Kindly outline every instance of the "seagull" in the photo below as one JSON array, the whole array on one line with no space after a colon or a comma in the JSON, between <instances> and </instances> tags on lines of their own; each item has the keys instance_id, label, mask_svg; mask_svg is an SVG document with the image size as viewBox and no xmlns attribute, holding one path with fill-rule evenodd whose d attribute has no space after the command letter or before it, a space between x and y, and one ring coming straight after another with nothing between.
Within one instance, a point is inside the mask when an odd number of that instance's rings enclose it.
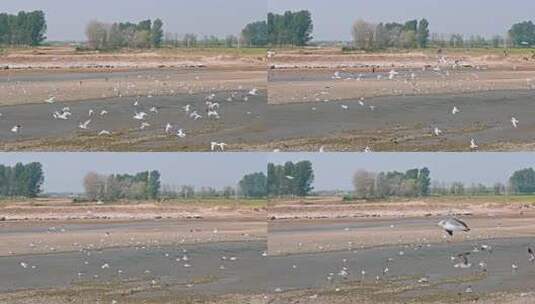
<instances>
[{"instance_id":1,"label":"seagull","mask_svg":"<svg viewBox=\"0 0 535 304\"><path fill-rule=\"evenodd\" d=\"M140 128L142 130L146 129L145 128L150 126L150 124L146 122L142 122Z\"/></svg>"},{"instance_id":2,"label":"seagull","mask_svg":"<svg viewBox=\"0 0 535 304\"><path fill-rule=\"evenodd\" d=\"M511 122L514 128L517 128L518 126L519 121L514 117L512 117L511 120Z\"/></svg>"},{"instance_id":3,"label":"seagull","mask_svg":"<svg viewBox=\"0 0 535 304\"><path fill-rule=\"evenodd\" d=\"M166 127L165 125L165 133L167 133L171 132L172 129L173 131L173 125L170 124L170 123L167 123Z\"/></svg>"},{"instance_id":4,"label":"seagull","mask_svg":"<svg viewBox=\"0 0 535 304\"><path fill-rule=\"evenodd\" d=\"M469 268L473 265L472 264L468 262L468 260L467 256L470 255L470 252L467 252L459 254L458 253L457 258L462 260L461 261L461 262L454 265L455 268Z\"/></svg>"},{"instance_id":5,"label":"seagull","mask_svg":"<svg viewBox=\"0 0 535 304\"><path fill-rule=\"evenodd\" d=\"M104 116L105 115L109 113L105 110L103 110L100 112L100 116Z\"/></svg>"},{"instance_id":6,"label":"seagull","mask_svg":"<svg viewBox=\"0 0 535 304\"><path fill-rule=\"evenodd\" d=\"M55 97L53 96L45 100L45 102L51 104L55 102Z\"/></svg>"},{"instance_id":7,"label":"seagull","mask_svg":"<svg viewBox=\"0 0 535 304\"><path fill-rule=\"evenodd\" d=\"M208 111L207 115L208 117L212 117L212 116L216 118L217 119L221 118L220 117L218 113L215 111L212 110Z\"/></svg>"},{"instance_id":8,"label":"seagull","mask_svg":"<svg viewBox=\"0 0 535 304\"><path fill-rule=\"evenodd\" d=\"M363 149L363 153L364 151L366 153L371 152L371 148L368 146L367 146Z\"/></svg>"},{"instance_id":9,"label":"seagull","mask_svg":"<svg viewBox=\"0 0 535 304\"><path fill-rule=\"evenodd\" d=\"M16 126L12 127L11 132L16 133L18 133L20 131L21 127L20 125L14 125Z\"/></svg>"},{"instance_id":10,"label":"seagull","mask_svg":"<svg viewBox=\"0 0 535 304\"><path fill-rule=\"evenodd\" d=\"M111 135L111 132L106 130L102 130L98 135L100 136L105 135Z\"/></svg>"},{"instance_id":11,"label":"seagull","mask_svg":"<svg viewBox=\"0 0 535 304\"><path fill-rule=\"evenodd\" d=\"M460 112L460 110L455 106L454 106L451 113L454 115Z\"/></svg>"},{"instance_id":12,"label":"seagull","mask_svg":"<svg viewBox=\"0 0 535 304\"><path fill-rule=\"evenodd\" d=\"M20 266L26 269L28 267L27 263L24 262L20 262Z\"/></svg>"},{"instance_id":13,"label":"seagull","mask_svg":"<svg viewBox=\"0 0 535 304\"><path fill-rule=\"evenodd\" d=\"M191 108L191 106L192 105L188 104L182 107L182 108L185 112L189 112Z\"/></svg>"},{"instance_id":14,"label":"seagull","mask_svg":"<svg viewBox=\"0 0 535 304\"><path fill-rule=\"evenodd\" d=\"M258 89L256 88L251 89L248 93L248 94L252 96L253 96L257 95L258 91Z\"/></svg>"},{"instance_id":15,"label":"seagull","mask_svg":"<svg viewBox=\"0 0 535 304\"><path fill-rule=\"evenodd\" d=\"M399 73L394 70L391 70L389 73L389 79L392 80L393 80L395 76L399 74Z\"/></svg>"},{"instance_id":16,"label":"seagull","mask_svg":"<svg viewBox=\"0 0 535 304\"><path fill-rule=\"evenodd\" d=\"M158 113L158 111L156 107L151 107L149 110L149 111L154 113Z\"/></svg>"},{"instance_id":17,"label":"seagull","mask_svg":"<svg viewBox=\"0 0 535 304\"><path fill-rule=\"evenodd\" d=\"M91 123L91 119L89 119L82 123L79 123L79 128L84 129L88 129L88 125Z\"/></svg>"},{"instance_id":18,"label":"seagull","mask_svg":"<svg viewBox=\"0 0 535 304\"><path fill-rule=\"evenodd\" d=\"M533 263L535 260L535 255L533 251L530 247L528 247L529 261Z\"/></svg>"},{"instance_id":19,"label":"seagull","mask_svg":"<svg viewBox=\"0 0 535 304\"><path fill-rule=\"evenodd\" d=\"M322 153L325 151L324 146L322 146L319 148L319 152Z\"/></svg>"},{"instance_id":20,"label":"seagull","mask_svg":"<svg viewBox=\"0 0 535 304\"><path fill-rule=\"evenodd\" d=\"M177 137L182 138L186 137L186 134L183 129L179 129L176 134Z\"/></svg>"},{"instance_id":21,"label":"seagull","mask_svg":"<svg viewBox=\"0 0 535 304\"><path fill-rule=\"evenodd\" d=\"M470 144L470 148L473 150L480 148L479 147L476 143L474 139L472 138L471 137Z\"/></svg>"},{"instance_id":22,"label":"seagull","mask_svg":"<svg viewBox=\"0 0 535 304\"><path fill-rule=\"evenodd\" d=\"M137 120L143 120L144 118L147 114L145 112L141 112L137 113L137 111L133 118Z\"/></svg>"},{"instance_id":23,"label":"seagull","mask_svg":"<svg viewBox=\"0 0 535 304\"><path fill-rule=\"evenodd\" d=\"M71 115L71 113L67 111L65 111L61 113L57 111L53 113L53 117L56 119L58 119L67 120L69 115Z\"/></svg>"},{"instance_id":24,"label":"seagull","mask_svg":"<svg viewBox=\"0 0 535 304\"><path fill-rule=\"evenodd\" d=\"M350 108L346 105L341 105L341 108L345 110L348 110Z\"/></svg>"},{"instance_id":25,"label":"seagull","mask_svg":"<svg viewBox=\"0 0 535 304\"><path fill-rule=\"evenodd\" d=\"M94 110L92 109L90 109L88 113L88 116L92 116L94 114Z\"/></svg>"},{"instance_id":26,"label":"seagull","mask_svg":"<svg viewBox=\"0 0 535 304\"><path fill-rule=\"evenodd\" d=\"M228 144L221 142L223 143L211 142L211 151L215 151L218 146L221 151L224 151L224 147Z\"/></svg>"},{"instance_id":27,"label":"seagull","mask_svg":"<svg viewBox=\"0 0 535 304\"><path fill-rule=\"evenodd\" d=\"M190 117L194 119L195 120L197 120L203 117L196 112L198 111L193 111L190 115Z\"/></svg>"},{"instance_id":28,"label":"seagull","mask_svg":"<svg viewBox=\"0 0 535 304\"><path fill-rule=\"evenodd\" d=\"M434 130L434 132L433 132L435 136L440 136L442 134L442 130L441 130L437 127L435 127Z\"/></svg>"},{"instance_id":29,"label":"seagull","mask_svg":"<svg viewBox=\"0 0 535 304\"><path fill-rule=\"evenodd\" d=\"M466 232L470 231L470 229L467 225L467 224L460 220L455 218L450 218L446 220L442 220L437 224L441 227L451 236L453 236L453 232L456 231L462 231Z\"/></svg>"}]
</instances>

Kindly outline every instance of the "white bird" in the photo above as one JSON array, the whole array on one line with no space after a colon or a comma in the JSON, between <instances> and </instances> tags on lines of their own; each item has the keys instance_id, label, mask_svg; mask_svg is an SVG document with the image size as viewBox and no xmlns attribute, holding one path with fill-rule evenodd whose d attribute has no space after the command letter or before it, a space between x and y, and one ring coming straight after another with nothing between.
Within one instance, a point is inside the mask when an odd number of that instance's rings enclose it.
<instances>
[{"instance_id":1,"label":"white bird","mask_svg":"<svg viewBox=\"0 0 535 304\"><path fill-rule=\"evenodd\" d=\"M100 112L100 116L104 116L105 115L109 113L105 110L103 110Z\"/></svg>"},{"instance_id":2,"label":"white bird","mask_svg":"<svg viewBox=\"0 0 535 304\"><path fill-rule=\"evenodd\" d=\"M455 106L454 106L451 113L454 115L460 112L460 110Z\"/></svg>"},{"instance_id":3,"label":"white bird","mask_svg":"<svg viewBox=\"0 0 535 304\"><path fill-rule=\"evenodd\" d=\"M511 122L514 128L517 128L519 121L514 117L512 117L511 120Z\"/></svg>"},{"instance_id":4,"label":"white bird","mask_svg":"<svg viewBox=\"0 0 535 304\"><path fill-rule=\"evenodd\" d=\"M466 232L470 231L470 229L467 225L467 224L460 220L456 218L451 218L444 220L442 220L437 224L441 227L451 236L453 236L453 232L458 231L462 231Z\"/></svg>"},{"instance_id":5,"label":"white bird","mask_svg":"<svg viewBox=\"0 0 535 304\"><path fill-rule=\"evenodd\" d=\"M71 114L70 112L66 111L65 111L61 113L57 111L53 113L53 117L56 119L58 119L67 120L68 118Z\"/></svg>"},{"instance_id":6,"label":"white bird","mask_svg":"<svg viewBox=\"0 0 535 304\"><path fill-rule=\"evenodd\" d=\"M45 102L51 104L55 102L55 97L53 96L45 100Z\"/></svg>"},{"instance_id":7,"label":"white bird","mask_svg":"<svg viewBox=\"0 0 535 304\"><path fill-rule=\"evenodd\" d=\"M322 146L319 148L319 152L322 153L325 151L324 146Z\"/></svg>"},{"instance_id":8,"label":"white bird","mask_svg":"<svg viewBox=\"0 0 535 304\"><path fill-rule=\"evenodd\" d=\"M191 108L191 106L192 105L188 104L182 107L182 108L185 112L189 112Z\"/></svg>"},{"instance_id":9,"label":"white bird","mask_svg":"<svg viewBox=\"0 0 535 304\"><path fill-rule=\"evenodd\" d=\"M220 117L218 113L215 111L211 110L209 111L208 111L207 115L210 119L210 117L214 117L215 119L219 119Z\"/></svg>"},{"instance_id":10,"label":"white bird","mask_svg":"<svg viewBox=\"0 0 535 304\"><path fill-rule=\"evenodd\" d=\"M368 146L367 146L363 149L363 153L364 151L366 153L371 152L371 148Z\"/></svg>"},{"instance_id":11,"label":"white bird","mask_svg":"<svg viewBox=\"0 0 535 304\"><path fill-rule=\"evenodd\" d=\"M158 111L156 107L151 107L149 110L149 111L154 113L158 113Z\"/></svg>"},{"instance_id":12,"label":"white bird","mask_svg":"<svg viewBox=\"0 0 535 304\"><path fill-rule=\"evenodd\" d=\"M252 96L253 96L257 95L258 91L258 89L256 88L251 89L248 93L248 94Z\"/></svg>"},{"instance_id":13,"label":"white bird","mask_svg":"<svg viewBox=\"0 0 535 304\"><path fill-rule=\"evenodd\" d=\"M393 78L399 74L399 73L394 70L391 70L389 73L389 79L391 80L395 79Z\"/></svg>"},{"instance_id":14,"label":"white bird","mask_svg":"<svg viewBox=\"0 0 535 304\"><path fill-rule=\"evenodd\" d=\"M346 105L341 105L341 108L345 110L348 110L350 108Z\"/></svg>"},{"instance_id":15,"label":"white bird","mask_svg":"<svg viewBox=\"0 0 535 304\"><path fill-rule=\"evenodd\" d=\"M91 119L89 119L82 123L79 123L79 128L84 129L88 129L89 124L91 123Z\"/></svg>"},{"instance_id":16,"label":"white bird","mask_svg":"<svg viewBox=\"0 0 535 304\"><path fill-rule=\"evenodd\" d=\"M88 113L88 116L92 116L94 114L94 110L90 109Z\"/></svg>"},{"instance_id":17,"label":"white bird","mask_svg":"<svg viewBox=\"0 0 535 304\"><path fill-rule=\"evenodd\" d=\"M15 125L15 126L11 128L11 132L16 133L18 133L20 131L21 127L20 125Z\"/></svg>"},{"instance_id":18,"label":"white bird","mask_svg":"<svg viewBox=\"0 0 535 304\"><path fill-rule=\"evenodd\" d=\"M215 151L218 146L220 150L220 151L224 152L224 147L228 144L221 142L223 143L211 142L211 151Z\"/></svg>"},{"instance_id":19,"label":"white bird","mask_svg":"<svg viewBox=\"0 0 535 304\"><path fill-rule=\"evenodd\" d=\"M473 150L477 149L480 147L476 144L475 139L471 138L470 143L470 148Z\"/></svg>"},{"instance_id":20,"label":"white bird","mask_svg":"<svg viewBox=\"0 0 535 304\"><path fill-rule=\"evenodd\" d=\"M177 137L182 138L186 137L186 134L183 129L179 129L176 134Z\"/></svg>"},{"instance_id":21,"label":"white bird","mask_svg":"<svg viewBox=\"0 0 535 304\"><path fill-rule=\"evenodd\" d=\"M441 130L437 127L435 127L434 130L434 132L433 132L435 136L440 136L442 134L442 130Z\"/></svg>"},{"instance_id":22,"label":"white bird","mask_svg":"<svg viewBox=\"0 0 535 304\"><path fill-rule=\"evenodd\" d=\"M196 112L198 111L193 111L190 115L190 117L194 119L195 120L197 120L203 117Z\"/></svg>"},{"instance_id":23,"label":"white bird","mask_svg":"<svg viewBox=\"0 0 535 304\"><path fill-rule=\"evenodd\" d=\"M145 112L141 112L137 113L137 111L133 117L134 119L139 120L143 120L147 114Z\"/></svg>"},{"instance_id":24,"label":"white bird","mask_svg":"<svg viewBox=\"0 0 535 304\"><path fill-rule=\"evenodd\" d=\"M165 129L165 133L170 133L172 131L173 127L170 123L167 123Z\"/></svg>"},{"instance_id":25,"label":"white bird","mask_svg":"<svg viewBox=\"0 0 535 304\"><path fill-rule=\"evenodd\" d=\"M142 130L146 129L145 128L150 126L150 124L146 122L142 122L140 128Z\"/></svg>"},{"instance_id":26,"label":"white bird","mask_svg":"<svg viewBox=\"0 0 535 304\"><path fill-rule=\"evenodd\" d=\"M100 136L105 135L111 135L111 132L107 130L104 130L100 131L98 135Z\"/></svg>"}]
</instances>

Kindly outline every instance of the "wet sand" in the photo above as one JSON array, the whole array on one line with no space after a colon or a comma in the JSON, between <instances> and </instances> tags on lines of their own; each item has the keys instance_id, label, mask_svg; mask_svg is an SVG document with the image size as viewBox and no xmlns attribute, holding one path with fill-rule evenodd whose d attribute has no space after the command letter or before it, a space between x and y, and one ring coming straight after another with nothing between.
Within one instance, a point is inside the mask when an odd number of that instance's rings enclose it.
<instances>
[{"instance_id":1,"label":"wet sand","mask_svg":"<svg viewBox=\"0 0 535 304\"><path fill-rule=\"evenodd\" d=\"M208 93L185 94L137 98L131 97L115 98L48 104L43 103L0 107L0 111L3 115L0 121L0 138L2 138L2 150L76 150L90 151L94 150L131 151L179 151L184 150L209 151L211 141L226 142L231 150L241 144L253 145L258 142L257 133L263 130L263 121L265 117L265 91L256 96L248 96L248 101L243 101L248 91L233 91L215 92L222 107L219 111L220 119L207 119L205 111L205 98ZM187 138L178 138L174 134L166 135L164 131L167 122L178 128L183 128ZM66 106L70 108L72 115L68 120L53 119L52 114ZM143 111L149 114L145 121L151 125L140 131L141 121L133 119L134 113ZM194 121L181 107L191 104L192 111L196 110L204 118ZM88 130L82 130L77 126L84 121L92 119ZM9 131L17 124L23 126L17 135ZM102 129L112 132L111 136L97 136ZM157 107L158 113L148 111L153 107ZM95 113L91 118L88 113L91 108ZM103 116L99 115L103 109L109 113ZM233 101L223 101L234 95ZM139 99L139 106L133 105Z\"/></svg>"},{"instance_id":2,"label":"wet sand","mask_svg":"<svg viewBox=\"0 0 535 304\"><path fill-rule=\"evenodd\" d=\"M332 102L309 102L305 103L272 105L268 117L276 117L268 127L268 138L275 142L268 147L285 151L318 151L322 145L326 151L361 151L368 146L374 151L470 151L470 137L475 139L481 149L486 151L515 150L515 146L525 150L533 150L528 146L534 142L535 121L531 118L535 115L533 90L522 90L518 91L496 91L462 94L378 97L365 100L365 106L361 106L356 99ZM520 121L518 128L513 128L510 121L513 115ZM436 126L444 132L441 136L434 136L433 131ZM462 111L455 115L450 114L455 105ZM347 110L341 106L348 106Z\"/></svg>"}]
</instances>

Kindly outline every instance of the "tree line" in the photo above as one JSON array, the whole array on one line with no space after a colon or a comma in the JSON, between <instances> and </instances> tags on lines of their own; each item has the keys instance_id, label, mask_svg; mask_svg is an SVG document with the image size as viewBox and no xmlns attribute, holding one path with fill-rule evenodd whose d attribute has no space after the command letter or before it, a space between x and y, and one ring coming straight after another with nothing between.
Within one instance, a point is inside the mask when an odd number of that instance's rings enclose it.
<instances>
[{"instance_id":1,"label":"tree line","mask_svg":"<svg viewBox=\"0 0 535 304\"><path fill-rule=\"evenodd\" d=\"M138 200L159 199L160 195L160 173L156 170L151 171L144 171L133 175L127 174L119 174L105 175L92 172L88 173L84 178L83 182L86 198L91 201L116 201L122 199L133 199Z\"/></svg>"},{"instance_id":2,"label":"tree line","mask_svg":"<svg viewBox=\"0 0 535 304\"><path fill-rule=\"evenodd\" d=\"M421 169L411 169L404 172L393 171L389 172L383 172L377 173L364 170L360 170L355 173L353 177L353 183L356 196L360 198L382 198L394 196L405 197L429 196L430 192L430 186L431 182L429 169L425 167Z\"/></svg>"},{"instance_id":3,"label":"tree line","mask_svg":"<svg viewBox=\"0 0 535 304\"><path fill-rule=\"evenodd\" d=\"M394 22L374 24L361 19L356 21L353 25L352 32L354 47L359 49L368 50L391 48L427 48L430 34L429 29L429 23L425 18L420 20L409 20L403 24Z\"/></svg>"},{"instance_id":4,"label":"tree line","mask_svg":"<svg viewBox=\"0 0 535 304\"><path fill-rule=\"evenodd\" d=\"M313 23L310 11L304 10L295 12L287 11L282 14L268 13L267 28L268 39L270 44L276 46L292 45L293 46L305 46L308 42L312 40Z\"/></svg>"},{"instance_id":5,"label":"tree line","mask_svg":"<svg viewBox=\"0 0 535 304\"><path fill-rule=\"evenodd\" d=\"M302 161L294 163L294 162L289 161L281 165L276 165L272 163L268 163L267 174L267 191L268 195L273 197L292 196L308 196L313 189L312 184L314 180L314 173L311 161Z\"/></svg>"},{"instance_id":6,"label":"tree line","mask_svg":"<svg viewBox=\"0 0 535 304\"><path fill-rule=\"evenodd\" d=\"M16 15L4 13L0 13L0 45L36 46L43 42L46 38L45 34L47 29L45 15L43 11L38 10L30 12L21 11Z\"/></svg>"},{"instance_id":7,"label":"tree line","mask_svg":"<svg viewBox=\"0 0 535 304\"><path fill-rule=\"evenodd\" d=\"M41 163L35 162L26 164L18 163L11 167L10 166L0 165L0 197L27 197L32 198L37 197L41 191L41 187L44 181L44 176Z\"/></svg>"},{"instance_id":8,"label":"tree line","mask_svg":"<svg viewBox=\"0 0 535 304\"><path fill-rule=\"evenodd\" d=\"M87 39L87 43L90 48L101 50L112 49L117 49L126 47L133 48L157 48L161 46L164 37L163 30L163 23L160 19L156 19L153 23L149 18L138 23L124 22L110 24L97 21L91 21L86 27L85 31Z\"/></svg>"}]
</instances>

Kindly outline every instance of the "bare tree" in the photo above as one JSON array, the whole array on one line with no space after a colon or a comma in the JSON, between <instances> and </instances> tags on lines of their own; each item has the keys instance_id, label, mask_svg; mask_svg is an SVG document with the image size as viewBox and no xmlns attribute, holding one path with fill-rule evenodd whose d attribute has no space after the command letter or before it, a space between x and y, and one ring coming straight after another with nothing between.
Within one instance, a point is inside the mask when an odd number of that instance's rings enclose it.
<instances>
[{"instance_id":1,"label":"bare tree","mask_svg":"<svg viewBox=\"0 0 535 304\"><path fill-rule=\"evenodd\" d=\"M110 26L104 23L96 21L91 21L87 26L85 32L87 39L89 47L97 49L101 49L107 47L108 35L108 30Z\"/></svg>"},{"instance_id":2,"label":"bare tree","mask_svg":"<svg viewBox=\"0 0 535 304\"><path fill-rule=\"evenodd\" d=\"M355 47L362 49L373 49L375 45L374 46L375 34L376 26L361 19L358 19L353 25L352 30L352 34Z\"/></svg>"},{"instance_id":3,"label":"bare tree","mask_svg":"<svg viewBox=\"0 0 535 304\"><path fill-rule=\"evenodd\" d=\"M83 182L86 195L89 200L94 201L101 198L102 195L104 191L105 181L103 181L102 177L96 173L94 172L89 172L84 178Z\"/></svg>"},{"instance_id":4,"label":"bare tree","mask_svg":"<svg viewBox=\"0 0 535 304\"><path fill-rule=\"evenodd\" d=\"M376 173L363 170L359 170L354 174L353 181L353 185L357 196L364 198L369 198L375 196Z\"/></svg>"}]
</instances>

